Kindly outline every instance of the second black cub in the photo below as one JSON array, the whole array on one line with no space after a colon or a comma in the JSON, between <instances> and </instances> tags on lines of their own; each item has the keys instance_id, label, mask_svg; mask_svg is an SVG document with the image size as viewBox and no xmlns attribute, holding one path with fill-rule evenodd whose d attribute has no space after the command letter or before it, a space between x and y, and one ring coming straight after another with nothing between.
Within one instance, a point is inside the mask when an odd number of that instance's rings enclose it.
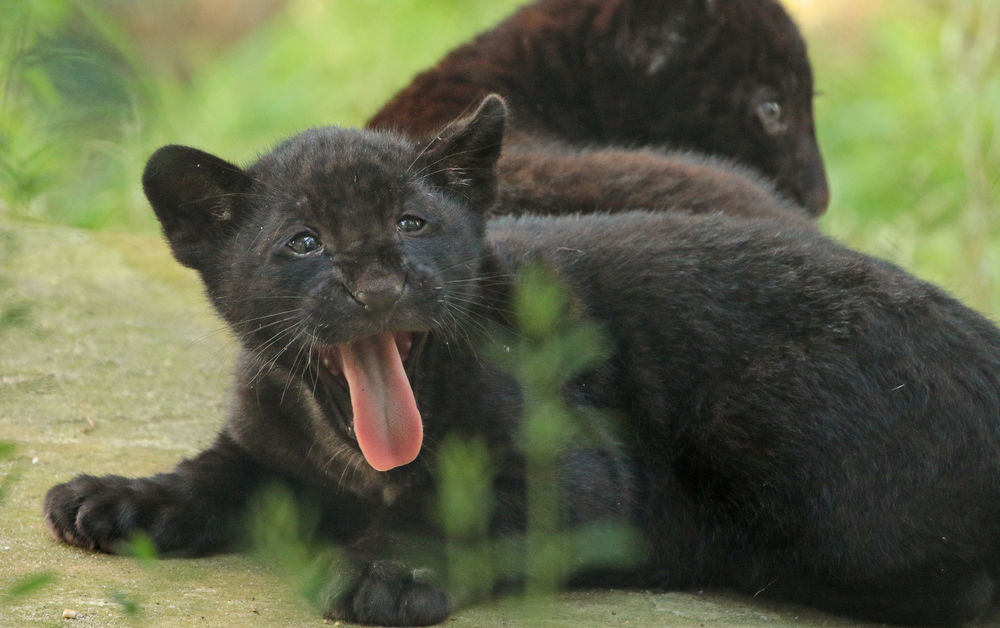
<instances>
[{"instance_id":1,"label":"second black cub","mask_svg":"<svg viewBox=\"0 0 1000 628\"><path fill-rule=\"evenodd\" d=\"M589 148L662 148L658 166L667 178L683 177L684 163L674 163L676 149L721 156L772 179L779 193L801 206L798 212L815 217L826 211L830 192L814 130L812 73L804 41L796 25L777 0L537 0L522 7L503 22L453 50L394 96L367 124L368 128L402 131L419 140L474 107L487 93L501 94L509 105L508 146L542 150L555 139L580 151L579 159L589 158ZM501 189L507 186L506 150L500 161ZM590 167L589 177L602 176L612 186L617 179ZM610 209L622 207L617 197L602 199ZM534 175L541 185L548 181L545 167ZM518 207L497 206L497 212L518 213ZM653 151L647 151L647 165L655 165Z\"/></svg>"}]
</instances>

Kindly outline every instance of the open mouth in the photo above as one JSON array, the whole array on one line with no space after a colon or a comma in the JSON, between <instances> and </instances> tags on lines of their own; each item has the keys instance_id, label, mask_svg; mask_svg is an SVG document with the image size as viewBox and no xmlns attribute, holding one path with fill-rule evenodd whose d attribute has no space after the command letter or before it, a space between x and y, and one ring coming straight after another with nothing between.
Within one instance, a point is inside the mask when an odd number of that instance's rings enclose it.
<instances>
[{"instance_id":1,"label":"open mouth","mask_svg":"<svg viewBox=\"0 0 1000 628\"><path fill-rule=\"evenodd\" d=\"M367 462L376 470L385 471L412 462L418 455L422 444L423 432L422 422L404 362L422 345L425 335L417 332L391 331L346 343L324 346L316 352L326 376L346 387L351 401L351 418L343 417L354 424L344 426L349 434L354 436Z\"/></svg>"},{"instance_id":2,"label":"open mouth","mask_svg":"<svg viewBox=\"0 0 1000 628\"><path fill-rule=\"evenodd\" d=\"M319 350L320 359L323 366L332 376L344 377L344 366L343 348L363 342L377 338L373 337L351 343L347 343L327 346ZM401 360L405 363L413 346L414 339L418 334L417 332L393 331L385 335L391 335Z\"/></svg>"}]
</instances>

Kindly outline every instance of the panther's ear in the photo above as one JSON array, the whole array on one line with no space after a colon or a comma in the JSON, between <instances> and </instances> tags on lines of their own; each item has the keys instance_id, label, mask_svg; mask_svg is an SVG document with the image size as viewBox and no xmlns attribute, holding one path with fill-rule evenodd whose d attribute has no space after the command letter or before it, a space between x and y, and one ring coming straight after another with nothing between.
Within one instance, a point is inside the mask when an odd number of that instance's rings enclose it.
<instances>
[{"instance_id":1,"label":"panther's ear","mask_svg":"<svg viewBox=\"0 0 1000 628\"><path fill-rule=\"evenodd\" d=\"M496 195L495 164L500 155L506 120L506 107L502 98L494 94L486 97L472 115L452 122L430 139L418 160L419 170L428 181L470 204L477 209L484 209L492 203Z\"/></svg>"},{"instance_id":2,"label":"panther's ear","mask_svg":"<svg viewBox=\"0 0 1000 628\"><path fill-rule=\"evenodd\" d=\"M249 190L251 179L241 168L205 152L185 146L169 145L158 149L147 162L142 178L144 191L156 214L176 259L185 265L202 271L224 237L231 232L239 216L242 197Z\"/></svg>"}]
</instances>

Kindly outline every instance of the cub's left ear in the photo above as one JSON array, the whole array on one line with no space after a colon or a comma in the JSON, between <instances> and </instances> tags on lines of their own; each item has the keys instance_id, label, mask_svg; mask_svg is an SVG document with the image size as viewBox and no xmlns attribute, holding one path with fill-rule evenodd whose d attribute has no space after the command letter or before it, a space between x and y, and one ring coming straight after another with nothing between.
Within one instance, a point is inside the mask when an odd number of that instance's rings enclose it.
<instances>
[{"instance_id":1,"label":"cub's left ear","mask_svg":"<svg viewBox=\"0 0 1000 628\"><path fill-rule=\"evenodd\" d=\"M495 165L501 151L506 119L506 107L502 98L494 94L486 97L472 116L453 121L431 139L419 160L420 169L431 183L466 201L477 208L484 208L492 203L496 195Z\"/></svg>"},{"instance_id":2,"label":"cub's left ear","mask_svg":"<svg viewBox=\"0 0 1000 628\"><path fill-rule=\"evenodd\" d=\"M158 149L147 162L142 179L144 191L160 222L176 259L185 265L198 270L205 270L212 260L220 242L231 231L240 214L241 198L250 189L251 180L248 174L240 168L213 155L186 146L170 145Z\"/></svg>"}]
</instances>

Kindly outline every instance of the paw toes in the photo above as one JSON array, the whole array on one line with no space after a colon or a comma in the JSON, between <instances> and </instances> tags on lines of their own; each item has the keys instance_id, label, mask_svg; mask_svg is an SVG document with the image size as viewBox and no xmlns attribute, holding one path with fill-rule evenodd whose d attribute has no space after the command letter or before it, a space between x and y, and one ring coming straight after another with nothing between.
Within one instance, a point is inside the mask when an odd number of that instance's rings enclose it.
<instances>
[{"instance_id":1,"label":"paw toes","mask_svg":"<svg viewBox=\"0 0 1000 628\"><path fill-rule=\"evenodd\" d=\"M332 614L339 618L366 624L402 626L419 626L435 624L444 620L451 610L447 594L433 585L416 579L412 571L396 565L374 564L368 566L365 573L347 599L342 601L341 610Z\"/></svg>"},{"instance_id":2,"label":"paw toes","mask_svg":"<svg viewBox=\"0 0 1000 628\"><path fill-rule=\"evenodd\" d=\"M114 552L115 544L130 535L136 526L136 508L129 495L129 481L125 478L110 476L100 478L84 475L49 489L44 502L45 519L55 539L86 549Z\"/></svg>"},{"instance_id":3,"label":"paw toes","mask_svg":"<svg viewBox=\"0 0 1000 628\"><path fill-rule=\"evenodd\" d=\"M77 513L75 528L83 538L90 540L97 549L109 553L115 553L118 543L129 538L136 529L136 508L132 502L116 499L112 496L96 496L84 501Z\"/></svg>"},{"instance_id":4,"label":"paw toes","mask_svg":"<svg viewBox=\"0 0 1000 628\"><path fill-rule=\"evenodd\" d=\"M94 549L93 543L79 534L76 528L77 514L85 498L85 494L76 489L80 482L86 476L82 476L71 482L60 484L51 488L46 495L43 508L46 522L51 532L56 539L69 544L89 549Z\"/></svg>"},{"instance_id":5,"label":"paw toes","mask_svg":"<svg viewBox=\"0 0 1000 628\"><path fill-rule=\"evenodd\" d=\"M414 583L400 600L399 614L410 619L412 625L427 625L439 623L445 619L449 613L449 603L447 595L441 590L431 585L418 583Z\"/></svg>"}]
</instances>

